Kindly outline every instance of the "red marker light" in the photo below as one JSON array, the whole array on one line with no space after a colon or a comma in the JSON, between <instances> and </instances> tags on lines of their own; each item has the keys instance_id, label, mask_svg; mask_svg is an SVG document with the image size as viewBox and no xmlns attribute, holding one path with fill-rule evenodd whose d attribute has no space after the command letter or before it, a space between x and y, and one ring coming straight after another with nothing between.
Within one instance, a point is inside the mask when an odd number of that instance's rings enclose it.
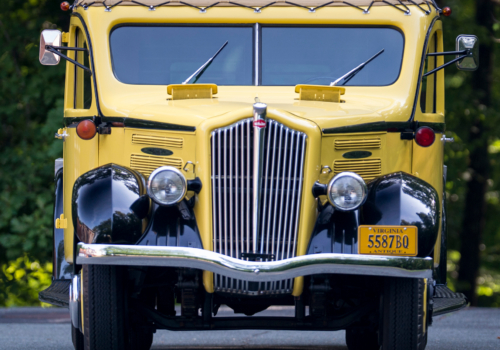
<instances>
[{"instance_id":1,"label":"red marker light","mask_svg":"<svg viewBox=\"0 0 500 350\"><path fill-rule=\"evenodd\" d=\"M76 131L79 137L84 140L89 140L93 138L97 132L97 129L95 124L90 120L84 120L80 122L79 122L76 128Z\"/></svg>"},{"instance_id":2,"label":"red marker light","mask_svg":"<svg viewBox=\"0 0 500 350\"><path fill-rule=\"evenodd\" d=\"M452 11L450 7L444 7L442 10L442 14L447 17L451 15L452 13Z\"/></svg>"},{"instance_id":3,"label":"red marker light","mask_svg":"<svg viewBox=\"0 0 500 350\"><path fill-rule=\"evenodd\" d=\"M415 136L415 140L418 145L424 147L428 147L432 145L434 143L435 139L435 134L433 130L429 127L423 126L425 127L421 127L416 131Z\"/></svg>"}]
</instances>

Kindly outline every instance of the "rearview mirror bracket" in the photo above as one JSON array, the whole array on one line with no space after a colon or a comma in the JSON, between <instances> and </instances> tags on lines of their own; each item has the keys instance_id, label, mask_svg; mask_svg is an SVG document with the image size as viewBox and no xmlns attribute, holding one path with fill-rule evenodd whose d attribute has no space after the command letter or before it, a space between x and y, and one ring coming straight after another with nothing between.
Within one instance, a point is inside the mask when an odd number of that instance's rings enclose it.
<instances>
[{"instance_id":1,"label":"rearview mirror bracket","mask_svg":"<svg viewBox=\"0 0 500 350\"><path fill-rule=\"evenodd\" d=\"M83 65L72 59L60 52L61 50L82 51L87 52L87 49L83 48L68 47L60 46L61 44L62 33L58 30L45 30L41 32L40 43L40 47L39 60L42 65L55 65L59 64L61 57L66 60L72 63L88 72L92 75L92 71L87 67Z\"/></svg>"},{"instance_id":2,"label":"rearview mirror bracket","mask_svg":"<svg viewBox=\"0 0 500 350\"><path fill-rule=\"evenodd\" d=\"M460 70L473 71L478 68L478 58L477 44L476 46L478 40L476 36L472 35L459 35L456 40L456 51L444 52L430 53L426 56L433 56L456 55L456 58L428 72L423 75L424 77L434 73L454 63L457 63L457 68Z\"/></svg>"}]
</instances>

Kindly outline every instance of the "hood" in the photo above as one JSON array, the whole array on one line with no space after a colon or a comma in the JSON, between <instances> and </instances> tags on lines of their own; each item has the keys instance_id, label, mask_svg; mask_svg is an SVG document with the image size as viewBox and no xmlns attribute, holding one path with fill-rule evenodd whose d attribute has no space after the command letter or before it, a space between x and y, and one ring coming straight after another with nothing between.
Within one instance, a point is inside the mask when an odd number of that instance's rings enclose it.
<instances>
[{"instance_id":1,"label":"hood","mask_svg":"<svg viewBox=\"0 0 500 350\"><path fill-rule=\"evenodd\" d=\"M235 114L241 114L242 118L251 116L251 109L256 98L267 104L269 113L281 113L285 112L289 115L308 120L318 125L319 129L324 129L369 123L395 121L408 121L411 112L405 102L385 97L381 91L381 96L370 94L351 94L348 87L341 103L299 100L299 95L293 92L293 87L226 87L219 87L219 92L213 99L201 99L171 100L166 93L160 94L137 95L120 98L115 100L117 114L127 118L186 126L195 128L208 119L218 117L228 113Z\"/></svg>"}]
</instances>

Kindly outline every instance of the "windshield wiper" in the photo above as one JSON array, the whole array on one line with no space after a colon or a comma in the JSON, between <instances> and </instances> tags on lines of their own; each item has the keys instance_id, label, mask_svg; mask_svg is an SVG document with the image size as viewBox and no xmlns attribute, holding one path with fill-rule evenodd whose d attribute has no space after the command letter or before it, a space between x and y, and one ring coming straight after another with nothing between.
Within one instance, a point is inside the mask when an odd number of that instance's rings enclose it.
<instances>
[{"instance_id":1,"label":"windshield wiper","mask_svg":"<svg viewBox=\"0 0 500 350\"><path fill-rule=\"evenodd\" d=\"M385 51L385 49L383 49L377 53L366 61L362 63L347 73L343 75L342 76L331 83L330 86L336 86L337 83L344 79L344 83L340 85L344 85L350 80L360 71L369 63Z\"/></svg>"},{"instance_id":2,"label":"windshield wiper","mask_svg":"<svg viewBox=\"0 0 500 350\"><path fill-rule=\"evenodd\" d=\"M182 83L183 84L188 84L190 80L194 77L195 79L193 83L196 83L197 81L205 71L210 65L217 56L225 47L228 43L228 41L226 41L218 51L205 63L197 70Z\"/></svg>"}]
</instances>

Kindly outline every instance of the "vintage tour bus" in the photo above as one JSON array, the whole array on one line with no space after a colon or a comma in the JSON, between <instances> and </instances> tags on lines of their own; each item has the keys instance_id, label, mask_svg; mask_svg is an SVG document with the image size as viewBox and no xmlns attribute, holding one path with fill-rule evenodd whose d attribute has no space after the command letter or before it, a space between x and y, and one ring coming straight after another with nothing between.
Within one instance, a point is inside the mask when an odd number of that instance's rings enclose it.
<instances>
[{"instance_id":1,"label":"vintage tour bus","mask_svg":"<svg viewBox=\"0 0 500 350\"><path fill-rule=\"evenodd\" d=\"M459 35L454 52L443 51L443 26L450 9L441 9L431 0L357 0L339 1L317 0L78 0L60 5L71 13L69 31L43 30L40 42L40 62L46 66L66 62L64 117L55 136L64 143L63 158L55 160L54 267L53 284L39 295L41 301L70 308L74 349L101 350L150 349L156 330L230 330L245 329L345 331L349 350L424 350L433 316L461 309L468 301L446 287L446 224L443 152L446 141L444 67L453 64L464 70L476 70L478 61L476 36ZM288 306L296 311L289 317L265 317L258 314L273 305ZM221 304L234 310L235 317L216 316Z\"/></svg>"}]
</instances>

